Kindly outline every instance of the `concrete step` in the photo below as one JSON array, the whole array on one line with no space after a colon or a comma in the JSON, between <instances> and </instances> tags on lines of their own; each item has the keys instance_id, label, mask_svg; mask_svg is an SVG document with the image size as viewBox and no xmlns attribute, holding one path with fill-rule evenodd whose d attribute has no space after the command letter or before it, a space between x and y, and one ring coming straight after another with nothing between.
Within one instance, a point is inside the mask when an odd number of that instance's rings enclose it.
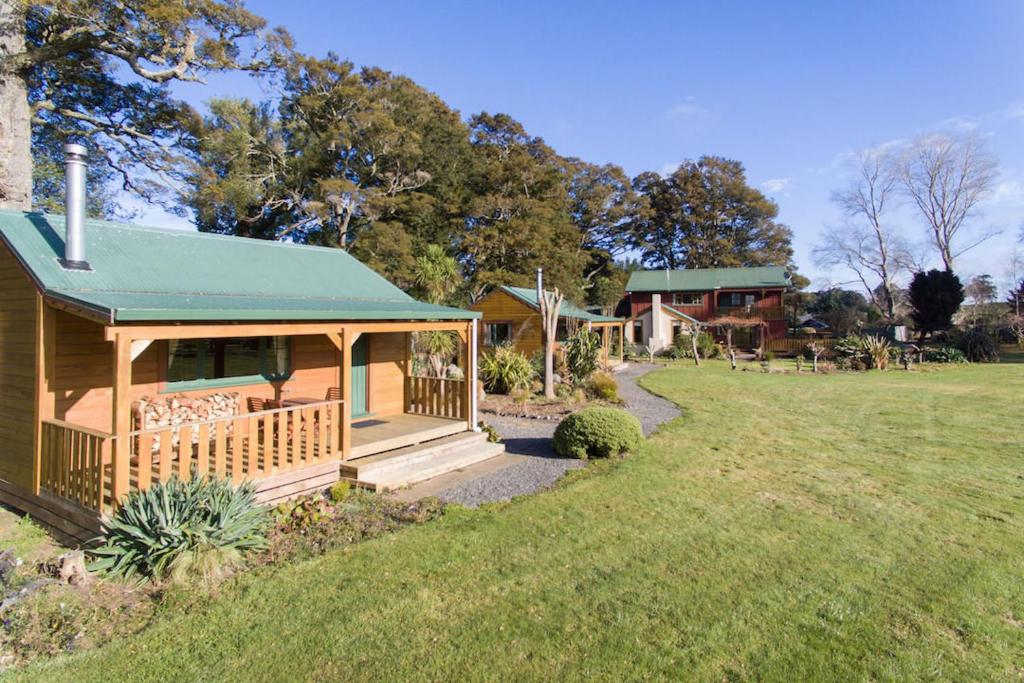
<instances>
[{"instance_id":1,"label":"concrete step","mask_svg":"<svg viewBox=\"0 0 1024 683\"><path fill-rule=\"evenodd\" d=\"M503 453L505 449L504 444L490 443L484 439L468 439L455 446L429 448L429 455L412 459L403 459L400 464L386 467L375 467L368 470L358 467L356 472L343 472L342 476L352 479L358 484L377 490L391 490L446 474L495 457Z\"/></svg>"},{"instance_id":2,"label":"concrete step","mask_svg":"<svg viewBox=\"0 0 1024 683\"><path fill-rule=\"evenodd\" d=\"M485 442L487 437L483 432L464 431L456 434L433 439L419 443L343 462L340 469L342 476L361 479L367 476L374 476L436 457L469 445Z\"/></svg>"}]
</instances>

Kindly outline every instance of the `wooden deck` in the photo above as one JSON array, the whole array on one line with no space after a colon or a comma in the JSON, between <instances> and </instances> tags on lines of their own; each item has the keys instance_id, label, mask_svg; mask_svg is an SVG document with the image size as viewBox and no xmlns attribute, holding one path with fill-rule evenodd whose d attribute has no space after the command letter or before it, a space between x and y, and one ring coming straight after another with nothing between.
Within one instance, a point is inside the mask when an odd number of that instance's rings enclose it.
<instances>
[{"instance_id":1,"label":"wooden deck","mask_svg":"<svg viewBox=\"0 0 1024 683\"><path fill-rule=\"evenodd\" d=\"M468 428L466 420L406 413L379 418L372 417L352 423L351 440L351 458L358 458L384 452L466 431Z\"/></svg>"}]
</instances>

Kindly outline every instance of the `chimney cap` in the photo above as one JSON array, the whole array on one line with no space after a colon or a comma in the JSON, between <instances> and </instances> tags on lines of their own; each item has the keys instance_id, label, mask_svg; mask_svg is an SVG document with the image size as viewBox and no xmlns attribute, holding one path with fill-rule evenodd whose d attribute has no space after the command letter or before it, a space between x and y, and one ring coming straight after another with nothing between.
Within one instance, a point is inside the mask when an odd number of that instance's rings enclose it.
<instances>
[{"instance_id":1,"label":"chimney cap","mask_svg":"<svg viewBox=\"0 0 1024 683\"><path fill-rule=\"evenodd\" d=\"M84 145L76 143L66 143L64 146L64 151L66 155L80 156L83 157L87 156L87 149Z\"/></svg>"}]
</instances>

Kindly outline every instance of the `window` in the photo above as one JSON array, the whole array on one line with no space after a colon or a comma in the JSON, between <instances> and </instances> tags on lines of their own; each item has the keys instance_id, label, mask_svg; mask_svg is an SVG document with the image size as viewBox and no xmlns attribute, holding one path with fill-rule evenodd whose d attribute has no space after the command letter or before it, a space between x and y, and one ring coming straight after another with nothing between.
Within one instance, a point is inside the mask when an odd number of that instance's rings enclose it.
<instances>
[{"instance_id":1,"label":"window","mask_svg":"<svg viewBox=\"0 0 1024 683\"><path fill-rule=\"evenodd\" d=\"M744 305L750 307L748 306L753 306L755 302L755 298L756 298L754 294L744 294Z\"/></svg>"},{"instance_id":2,"label":"window","mask_svg":"<svg viewBox=\"0 0 1024 683\"><path fill-rule=\"evenodd\" d=\"M720 293L718 301L718 306L723 307L740 306L742 302L740 293Z\"/></svg>"},{"instance_id":3,"label":"window","mask_svg":"<svg viewBox=\"0 0 1024 683\"><path fill-rule=\"evenodd\" d=\"M642 320L636 320L633 324L633 337L632 339L634 344L644 344L645 340L643 336L643 329L644 329Z\"/></svg>"},{"instance_id":4,"label":"window","mask_svg":"<svg viewBox=\"0 0 1024 683\"><path fill-rule=\"evenodd\" d=\"M500 322L502 323L484 323L484 346L496 346L512 341L512 323Z\"/></svg>"},{"instance_id":5,"label":"window","mask_svg":"<svg viewBox=\"0 0 1024 683\"><path fill-rule=\"evenodd\" d=\"M571 330L569 321L565 318L559 318L556 328L556 341L560 342L565 341L576 331L577 324L573 324Z\"/></svg>"},{"instance_id":6,"label":"window","mask_svg":"<svg viewBox=\"0 0 1024 683\"><path fill-rule=\"evenodd\" d=\"M288 336L169 340L167 346L166 389L172 390L251 383L284 379L291 374L291 345Z\"/></svg>"},{"instance_id":7,"label":"window","mask_svg":"<svg viewBox=\"0 0 1024 683\"><path fill-rule=\"evenodd\" d=\"M699 292L677 292L673 294L672 301L673 305L680 306L703 306L703 294Z\"/></svg>"}]
</instances>

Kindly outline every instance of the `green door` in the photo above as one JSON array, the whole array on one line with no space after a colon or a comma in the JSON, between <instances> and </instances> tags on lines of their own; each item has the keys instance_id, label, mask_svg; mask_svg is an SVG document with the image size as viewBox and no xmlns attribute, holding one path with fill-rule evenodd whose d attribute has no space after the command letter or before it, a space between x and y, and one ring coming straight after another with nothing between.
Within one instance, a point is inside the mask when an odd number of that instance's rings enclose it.
<instances>
[{"instance_id":1,"label":"green door","mask_svg":"<svg viewBox=\"0 0 1024 683\"><path fill-rule=\"evenodd\" d=\"M352 382L351 403L352 409L351 414L354 419L368 414L368 353L367 334L362 334L352 346L352 369L351 376Z\"/></svg>"}]
</instances>

